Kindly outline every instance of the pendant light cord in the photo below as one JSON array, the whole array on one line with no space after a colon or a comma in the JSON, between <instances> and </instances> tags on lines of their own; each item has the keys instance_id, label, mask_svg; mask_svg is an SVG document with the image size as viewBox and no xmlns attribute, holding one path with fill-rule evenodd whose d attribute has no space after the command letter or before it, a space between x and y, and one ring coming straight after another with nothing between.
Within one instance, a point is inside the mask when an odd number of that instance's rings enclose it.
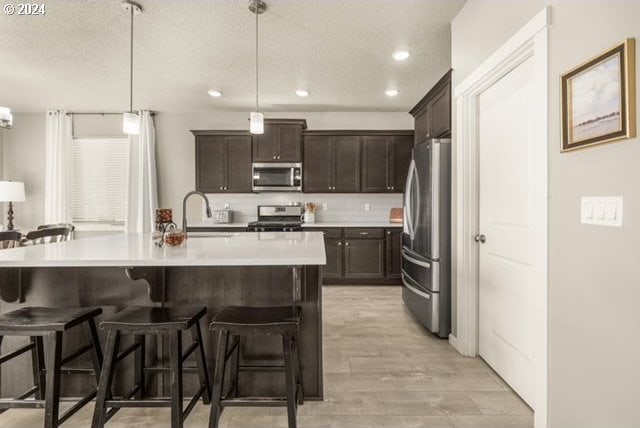
<instances>
[{"instance_id":1,"label":"pendant light cord","mask_svg":"<svg viewBox=\"0 0 640 428\"><path fill-rule=\"evenodd\" d=\"M133 94L133 36L134 14L134 6L130 4L130 14L131 18L130 27L130 112L133 112L132 106Z\"/></svg>"},{"instance_id":2,"label":"pendant light cord","mask_svg":"<svg viewBox=\"0 0 640 428\"><path fill-rule=\"evenodd\" d=\"M260 111L259 110L258 86L259 85L258 66L258 34L259 28L258 24L259 10L258 11L259 5L259 0L255 0L255 4L256 26L255 36L256 36L255 42L256 48L255 52L256 56L255 60L256 68L256 112Z\"/></svg>"}]
</instances>

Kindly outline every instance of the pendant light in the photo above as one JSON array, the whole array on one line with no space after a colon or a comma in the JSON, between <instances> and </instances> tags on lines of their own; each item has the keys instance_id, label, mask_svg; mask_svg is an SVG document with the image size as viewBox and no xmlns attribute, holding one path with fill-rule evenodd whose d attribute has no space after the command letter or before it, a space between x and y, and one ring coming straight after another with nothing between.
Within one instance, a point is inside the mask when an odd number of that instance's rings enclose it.
<instances>
[{"instance_id":1,"label":"pendant light","mask_svg":"<svg viewBox=\"0 0 640 428\"><path fill-rule=\"evenodd\" d=\"M0 128L11 129L13 122L13 116L10 109L6 107L0 107Z\"/></svg>"},{"instance_id":2,"label":"pendant light","mask_svg":"<svg viewBox=\"0 0 640 428\"><path fill-rule=\"evenodd\" d=\"M138 135L140 131L139 114L133 111L133 36L134 14L138 14L142 13L142 7L136 2L129 0L122 0L122 7L126 10L130 12L130 100L129 111L123 113L123 132L129 135Z\"/></svg>"},{"instance_id":3,"label":"pendant light","mask_svg":"<svg viewBox=\"0 0 640 428\"><path fill-rule=\"evenodd\" d=\"M250 113L250 133L255 134L264 134L264 115L259 109L259 95L258 90L259 86L258 63L258 16L266 11L266 4L261 0L250 0L249 6L249 10L254 13L256 18L255 42L256 50L255 48L256 82L256 110Z\"/></svg>"}]
</instances>

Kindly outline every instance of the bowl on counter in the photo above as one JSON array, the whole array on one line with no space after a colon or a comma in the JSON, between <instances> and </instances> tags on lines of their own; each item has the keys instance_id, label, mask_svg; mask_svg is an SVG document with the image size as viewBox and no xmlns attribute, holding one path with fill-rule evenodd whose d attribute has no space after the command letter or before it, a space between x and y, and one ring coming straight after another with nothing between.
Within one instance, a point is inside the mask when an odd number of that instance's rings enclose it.
<instances>
[{"instance_id":1,"label":"bowl on counter","mask_svg":"<svg viewBox=\"0 0 640 428\"><path fill-rule=\"evenodd\" d=\"M169 231L165 235L165 244L171 247L176 247L181 245L184 243L186 236L182 229L174 229Z\"/></svg>"}]
</instances>

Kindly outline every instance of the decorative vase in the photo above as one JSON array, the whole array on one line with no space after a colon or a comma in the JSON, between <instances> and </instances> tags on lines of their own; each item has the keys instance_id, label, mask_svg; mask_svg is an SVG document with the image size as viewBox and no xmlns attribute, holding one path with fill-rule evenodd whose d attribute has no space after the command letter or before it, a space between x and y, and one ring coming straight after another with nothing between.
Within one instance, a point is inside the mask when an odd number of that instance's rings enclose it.
<instances>
[{"instance_id":1,"label":"decorative vase","mask_svg":"<svg viewBox=\"0 0 640 428\"><path fill-rule=\"evenodd\" d=\"M307 211L304 214L304 222L307 223L315 223L315 213L314 213Z\"/></svg>"}]
</instances>

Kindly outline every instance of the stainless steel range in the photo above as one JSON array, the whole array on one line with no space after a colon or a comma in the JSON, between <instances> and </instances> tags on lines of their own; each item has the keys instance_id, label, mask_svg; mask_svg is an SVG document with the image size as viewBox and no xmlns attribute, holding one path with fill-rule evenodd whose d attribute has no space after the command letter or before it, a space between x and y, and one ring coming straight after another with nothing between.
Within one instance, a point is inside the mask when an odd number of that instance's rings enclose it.
<instances>
[{"instance_id":1,"label":"stainless steel range","mask_svg":"<svg viewBox=\"0 0 640 428\"><path fill-rule=\"evenodd\" d=\"M257 214L258 220L248 224L248 231L297 231L302 230L302 216L304 212L303 206L299 205L259 205L257 209Z\"/></svg>"}]
</instances>

